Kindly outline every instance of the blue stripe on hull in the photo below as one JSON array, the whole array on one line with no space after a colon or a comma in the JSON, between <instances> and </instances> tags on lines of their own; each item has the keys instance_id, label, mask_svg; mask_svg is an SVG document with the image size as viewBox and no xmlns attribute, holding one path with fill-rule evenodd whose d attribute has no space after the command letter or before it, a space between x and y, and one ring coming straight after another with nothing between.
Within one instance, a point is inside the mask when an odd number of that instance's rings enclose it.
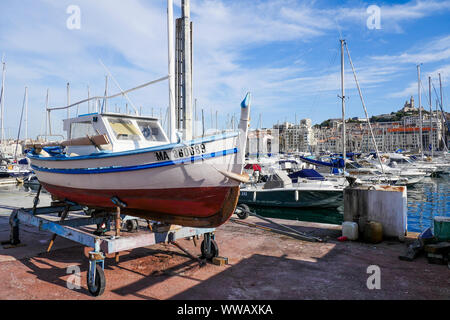
<instances>
[{"instance_id":1,"label":"blue stripe on hull","mask_svg":"<svg viewBox=\"0 0 450 320\"><path fill-rule=\"evenodd\" d=\"M233 149L226 150L220 151L198 156L193 156L189 158L174 160L166 161L162 162L139 165L124 167L115 167L93 168L65 169L47 168L31 165L32 168L37 171L54 173L65 174L97 174L106 173L121 172L141 170L152 168L163 167L172 165L181 164L188 162L192 162L229 155L230 154L236 154L238 151L237 147Z\"/></svg>"},{"instance_id":2,"label":"blue stripe on hull","mask_svg":"<svg viewBox=\"0 0 450 320\"><path fill-rule=\"evenodd\" d=\"M50 157L43 157L32 153L28 153L27 156L28 158L36 160L55 161L72 161L79 160L96 159L100 159L112 157L125 156L146 153L157 151L161 151L173 149L177 148L188 147L197 144L202 143L206 143L221 140L238 136L240 134L237 132L228 132L222 134L196 139L190 141L186 141L182 143L175 143L152 147L131 150L111 153L105 152L82 156L67 157L66 155L61 155Z\"/></svg>"}]
</instances>

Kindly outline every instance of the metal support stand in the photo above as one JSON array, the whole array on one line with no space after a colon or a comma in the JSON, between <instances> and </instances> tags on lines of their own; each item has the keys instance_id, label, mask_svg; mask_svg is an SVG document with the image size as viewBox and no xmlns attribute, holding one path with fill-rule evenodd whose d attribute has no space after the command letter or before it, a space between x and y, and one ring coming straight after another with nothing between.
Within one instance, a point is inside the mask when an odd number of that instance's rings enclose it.
<instances>
[{"instance_id":1,"label":"metal support stand","mask_svg":"<svg viewBox=\"0 0 450 320\"><path fill-rule=\"evenodd\" d=\"M68 214L70 209L70 205L66 205L65 209L64 210L61 214L61 217L60 222L63 222L66 218ZM53 234L52 238L47 249L47 252L50 252L51 249L57 236L56 234Z\"/></svg>"},{"instance_id":2,"label":"metal support stand","mask_svg":"<svg viewBox=\"0 0 450 320\"><path fill-rule=\"evenodd\" d=\"M38 190L36 195L33 201L33 215L35 215L37 206L39 204L40 200L41 199L39 199L42 188L42 186L43 185L39 184Z\"/></svg>"},{"instance_id":3,"label":"metal support stand","mask_svg":"<svg viewBox=\"0 0 450 320\"><path fill-rule=\"evenodd\" d=\"M113 197L112 196L111 201L118 206L116 207L115 224L115 237L118 238L120 237L121 223L121 207L123 208L127 207L127 204L119 199L118 197ZM119 252L115 252L115 259L116 263L119 263Z\"/></svg>"},{"instance_id":4,"label":"metal support stand","mask_svg":"<svg viewBox=\"0 0 450 320\"><path fill-rule=\"evenodd\" d=\"M116 238L120 237L120 227L121 229L120 216L121 210L119 206L116 208L115 225L115 234ZM115 255L115 259L116 263L119 263L119 252L116 252Z\"/></svg>"},{"instance_id":5,"label":"metal support stand","mask_svg":"<svg viewBox=\"0 0 450 320\"><path fill-rule=\"evenodd\" d=\"M120 216L120 205L114 215L116 222L116 229L114 233L110 232L102 236L95 235L96 226L105 222L105 215L87 216L81 207L67 202L66 206L57 205L49 207L35 207L28 209L18 209L13 211L10 217L10 238L9 245L16 245L20 243L19 234L19 224L24 224L38 227L40 231L47 231L59 236L76 242L86 247L95 248L89 255L89 269L87 283L89 291L93 296L100 296L105 291L106 281L104 271L106 255L115 254L117 258L119 252L153 245L161 243L173 243L180 239L196 238L203 234L205 238L201 245L202 256L206 259L211 259L218 256L218 247L214 240L214 228L203 228L181 227L173 229L167 228L157 228L153 225L151 231L146 228L140 228L139 232L131 233L120 233L120 219L117 225L117 221ZM108 222L112 219L111 215L107 216ZM179 248L184 251L179 245L174 244ZM186 251L187 255L194 256ZM88 231L91 227L92 231Z\"/></svg>"},{"instance_id":6,"label":"metal support stand","mask_svg":"<svg viewBox=\"0 0 450 320\"><path fill-rule=\"evenodd\" d=\"M185 249L180 245L174 241L172 241L171 244L172 244L182 251L192 259L197 261L198 262L200 267L204 266L206 264L205 260L200 258L196 257L189 252L189 251Z\"/></svg>"},{"instance_id":7,"label":"metal support stand","mask_svg":"<svg viewBox=\"0 0 450 320\"><path fill-rule=\"evenodd\" d=\"M17 212L15 211L13 211L10 216L9 222L10 224L10 241L9 245L16 246L20 244L21 243L19 235L19 221L17 217Z\"/></svg>"}]
</instances>

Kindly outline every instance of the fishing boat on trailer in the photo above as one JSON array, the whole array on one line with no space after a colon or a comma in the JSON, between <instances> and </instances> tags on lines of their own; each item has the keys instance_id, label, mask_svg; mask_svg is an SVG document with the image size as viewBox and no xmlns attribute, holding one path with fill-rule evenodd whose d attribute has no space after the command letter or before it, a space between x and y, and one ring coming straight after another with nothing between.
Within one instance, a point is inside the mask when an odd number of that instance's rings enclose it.
<instances>
[{"instance_id":1,"label":"fishing boat on trailer","mask_svg":"<svg viewBox=\"0 0 450 320\"><path fill-rule=\"evenodd\" d=\"M90 208L102 210L114 210L117 206L113 200L117 199L126 205L122 212L143 218L194 227L216 227L227 221L235 209L239 195L239 183L247 181L246 176L242 174L248 126L250 96L242 102L240 130L171 144L168 138L157 119L146 117L106 113L86 115L64 121L64 128L68 133L69 141L58 146L42 147L36 144L28 155L31 165L43 187L56 198L64 201L68 200ZM84 145L83 140L88 140L90 145Z\"/></svg>"},{"instance_id":2,"label":"fishing boat on trailer","mask_svg":"<svg viewBox=\"0 0 450 320\"><path fill-rule=\"evenodd\" d=\"M184 23L183 58L184 71L181 76L175 72L173 0L167 0L168 36L168 76L125 91L106 97L94 97L62 107L47 108L49 120L51 111L73 108L93 100L96 107L100 102L120 96L128 98L128 93L168 79L169 87L169 117L167 134L163 129L158 119L140 116L135 108L135 115L107 113L103 108L96 113L91 113L64 121L64 129L67 133L67 142L43 145L32 145L28 157L40 183L56 200L73 202L99 212L120 210L121 213L143 218L182 226L212 228L223 224L234 213L239 195L239 183L248 182L248 175L243 174L243 168L249 124L250 94L246 96L241 105L241 115L238 130L197 138L192 133L192 96L191 75L190 31L189 23ZM183 18L189 22L189 4L183 3ZM176 125L177 115L183 114L183 126ZM175 105L179 100L175 93L183 92L181 105Z\"/></svg>"}]
</instances>

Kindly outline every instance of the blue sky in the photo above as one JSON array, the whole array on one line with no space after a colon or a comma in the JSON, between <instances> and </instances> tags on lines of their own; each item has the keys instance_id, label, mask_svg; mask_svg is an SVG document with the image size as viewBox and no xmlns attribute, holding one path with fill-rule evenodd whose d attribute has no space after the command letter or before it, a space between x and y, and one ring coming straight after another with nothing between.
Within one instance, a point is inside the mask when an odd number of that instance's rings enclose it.
<instances>
[{"instance_id":1,"label":"blue sky","mask_svg":"<svg viewBox=\"0 0 450 320\"><path fill-rule=\"evenodd\" d=\"M450 99L450 1L349 1L247 0L191 0L192 16L195 26L194 95L198 102L198 108L204 108L208 125L211 112L219 111L219 121L223 122L230 115L239 111L238 105L248 90L253 94L252 118L254 127L261 112L264 126L269 127L278 121L292 121L308 117L317 123L329 118L340 117L340 102L337 96L340 92L339 74L340 70L339 42L340 34L347 40L370 115L397 111L412 94L417 102L417 80L416 65L421 62L423 87L428 89L428 76L431 75L437 88L437 72L442 74L444 89L444 101ZM43 115L46 90L50 88L50 105L63 106L66 101L66 83L71 82L71 101L87 98L87 85L91 87L91 95L103 95L105 71L99 62L99 58L105 63L124 89L167 75L166 0L95 0L57 0L2 0L0 30L0 54L5 53L7 64L5 122L11 136L16 136L25 85L30 89L29 134L34 137L43 130ZM158 114L167 107L167 83L165 82L129 95L135 105L142 106L145 114ZM349 64L346 57L347 115L353 117L364 115ZM81 8L81 30L70 30L65 26L69 15L65 11L70 4ZM381 29L369 29L366 22L370 15L366 10L371 4L380 7ZM54 114L52 125L55 131L61 131L61 121L66 115L65 111ZM176 17L180 14L180 1L174 0ZM112 102L124 109L125 98ZM115 93L119 90L111 83L108 90ZM423 105L428 106L426 93L422 97ZM79 113L88 111L85 105Z\"/></svg>"}]
</instances>

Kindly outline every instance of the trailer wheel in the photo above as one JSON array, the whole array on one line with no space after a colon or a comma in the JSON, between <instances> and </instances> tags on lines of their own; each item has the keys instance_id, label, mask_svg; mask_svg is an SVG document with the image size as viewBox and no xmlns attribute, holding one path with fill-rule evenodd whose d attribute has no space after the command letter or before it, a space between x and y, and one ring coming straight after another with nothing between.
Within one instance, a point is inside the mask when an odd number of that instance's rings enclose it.
<instances>
[{"instance_id":1,"label":"trailer wheel","mask_svg":"<svg viewBox=\"0 0 450 320\"><path fill-rule=\"evenodd\" d=\"M243 219L241 220L247 219L249 215L248 211L250 211L250 208L245 204L241 204L237 206L235 213L238 215L239 219Z\"/></svg>"},{"instance_id":2,"label":"trailer wheel","mask_svg":"<svg viewBox=\"0 0 450 320\"><path fill-rule=\"evenodd\" d=\"M126 230L129 232L133 232L137 231L138 227L138 223L136 219L126 220Z\"/></svg>"},{"instance_id":3,"label":"trailer wheel","mask_svg":"<svg viewBox=\"0 0 450 320\"><path fill-rule=\"evenodd\" d=\"M102 295L104 292L106 285L106 280L105 276L104 271L101 266L98 263L96 266L95 280L95 284L91 285L89 281L89 275L87 281L88 289L91 294L96 297Z\"/></svg>"},{"instance_id":4,"label":"trailer wheel","mask_svg":"<svg viewBox=\"0 0 450 320\"><path fill-rule=\"evenodd\" d=\"M202 258L209 260L210 260L215 257L218 257L219 253L219 249L217 244L214 239L213 241L211 238L211 246L210 251L209 253L205 252L207 251L206 246L206 242L204 239L201 244L201 248Z\"/></svg>"}]
</instances>

